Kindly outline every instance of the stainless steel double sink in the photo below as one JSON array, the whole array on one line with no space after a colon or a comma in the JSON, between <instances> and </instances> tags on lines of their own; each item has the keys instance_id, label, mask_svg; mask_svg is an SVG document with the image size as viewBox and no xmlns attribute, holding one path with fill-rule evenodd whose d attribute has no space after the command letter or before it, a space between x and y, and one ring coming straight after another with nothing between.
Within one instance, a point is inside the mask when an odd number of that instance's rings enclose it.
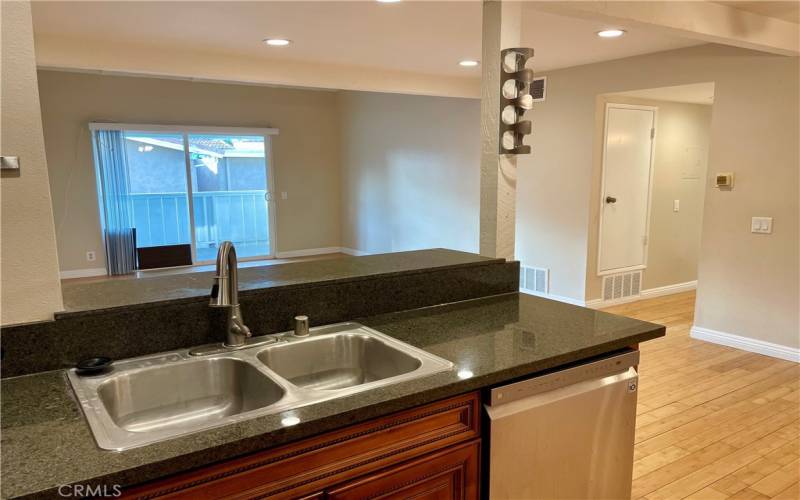
<instances>
[{"instance_id":1,"label":"stainless steel double sink","mask_svg":"<svg viewBox=\"0 0 800 500\"><path fill-rule=\"evenodd\" d=\"M259 416L279 413L296 408L452 369L452 363L357 323L343 323L311 329L309 337L296 337L288 333L254 339L250 346L237 350L209 349L203 356L191 355L203 350L183 350L115 362L110 373L94 376L80 376L72 369L67 374L99 447L110 450L123 450ZM295 418L285 418L285 426L299 423Z\"/></svg>"}]
</instances>

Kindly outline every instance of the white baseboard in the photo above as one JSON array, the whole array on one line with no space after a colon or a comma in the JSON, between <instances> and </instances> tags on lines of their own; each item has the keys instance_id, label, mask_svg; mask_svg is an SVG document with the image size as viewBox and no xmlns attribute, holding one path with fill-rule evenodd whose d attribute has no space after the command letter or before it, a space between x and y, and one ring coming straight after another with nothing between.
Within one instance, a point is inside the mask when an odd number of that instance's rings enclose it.
<instances>
[{"instance_id":1,"label":"white baseboard","mask_svg":"<svg viewBox=\"0 0 800 500\"><path fill-rule=\"evenodd\" d=\"M360 256L369 255L369 253L364 251L359 250L345 247L341 247L340 249L341 253L342 253L353 256Z\"/></svg>"},{"instance_id":2,"label":"white baseboard","mask_svg":"<svg viewBox=\"0 0 800 500\"><path fill-rule=\"evenodd\" d=\"M342 253L347 255L356 256L370 255L368 254L370 253L359 250L345 247L324 247L320 248L316 248L279 252L276 253L276 258L285 258L300 257L336 253Z\"/></svg>"},{"instance_id":3,"label":"white baseboard","mask_svg":"<svg viewBox=\"0 0 800 500\"><path fill-rule=\"evenodd\" d=\"M590 300L585 303L585 306L589 308L596 309L604 308L638 301L645 299L641 294L623 298L609 300L597 299Z\"/></svg>"},{"instance_id":4,"label":"white baseboard","mask_svg":"<svg viewBox=\"0 0 800 500\"><path fill-rule=\"evenodd\" d=\"M520 288L519 292L540 297L554 300L580 306L584 306L587 304L581 300L563 296L553 294L543 293L538 292L528 289Z\"/></svg>"},{"instance_id":5,"label":"white baseboard","mask_svg":"<svg viewBox=\"0 0 800 500\"><path fill-rule=\"evenodd\" d=\"M586 301L585 303L585 307L593 309L598 309L607 306L602 299L592 299L594 300ZM610 304L608 305L612 305L614 304Z\"/></svg>"},{"instance_id":6,"label":"white baseboard","mask_svg":"<svg viewBox=\"0 0 800 500\"><path fill-rule=\"evenodd\" d=\"M727 346L772 357L800 363L800 349L751 338L718 331L702 327L692 326L690 332L690 336L696 339Z\"/></svg>"},{"instance_id":7,"label":"white baseboard","mask_svg":"<svg viewBox=\"0 0 800 500\"><path fill-rule=\"evenodd\" d=\"M697 280L687 282L643 290L641 292L641 296L644 298L649 298L679 293L694 290L697 288Z\"/></svg>"},{"instance_id":8,"label":"white baseboard","mask_svg":"<svg viewBox=\"0 0 800 500\"><path fill-rule=\"evenodd\" d=\"M651 298L679 293L694 290L697 286L697 280L693 281L660 287L642 290L639 295L616 299L611 300L595 299L587 301L585 306L593 309L609 307Z\"/></svg>"},{"instance_id":9,"label":"white baseboard","mask_svg":"<svg viewBox=\"0 0 800 500\"><path fill-rule=\"evenodd\" d=\"M81 278L88 277L106 276L107 272L106 268L93 268L91 269L86 269L72 270L60 271L60 278L63 279Z\"/></svg>"},{"instance_id":10,"label":"white baseboard","mask_svg":"<svg viewBox=\"0 0 800 500\"><path fill-rule=\"evenodd\" d=\"M324 247L320 248L315 248L277 252L276 254L276 258L287 258L300 257L338 253L342 252L341 247Z\"/></svg>"}]
</instances>

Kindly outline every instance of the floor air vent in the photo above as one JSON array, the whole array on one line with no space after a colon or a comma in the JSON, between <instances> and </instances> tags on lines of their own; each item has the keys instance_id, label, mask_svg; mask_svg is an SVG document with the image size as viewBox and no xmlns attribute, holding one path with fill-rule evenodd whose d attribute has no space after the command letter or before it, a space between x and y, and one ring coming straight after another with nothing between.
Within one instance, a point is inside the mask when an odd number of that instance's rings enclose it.
<instances>
[{"instance_id":1,"label":"floor air vent","mask_svg":"<svg viewBox=\"0 0 800 500\"><path fill-rule=\"evenodd\" d=\"M549 270L547 269L527 266L520 266L520 289L543 294L549 293Z\"/></svg>"},{"instance_id":2,"label":"floor air vent","mask_svg":"<svg viewBox=\"0 0 800 500\"><path fill-rule=\"evenodd\" d=\"M634 271L634 272L604 276L603 281L603 300L612 300L630 297L639 295L641 290L641 281L642 271Z\"/></svg>"}]
</instances>

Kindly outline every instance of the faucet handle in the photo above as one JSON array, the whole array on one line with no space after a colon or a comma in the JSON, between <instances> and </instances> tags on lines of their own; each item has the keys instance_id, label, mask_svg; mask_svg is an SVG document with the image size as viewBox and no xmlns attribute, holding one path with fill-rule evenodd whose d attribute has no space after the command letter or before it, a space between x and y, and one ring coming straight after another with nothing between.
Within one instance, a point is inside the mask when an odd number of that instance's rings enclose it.
<instances>
[{"instance_id":1,"label":"faucet handle","mask_svg":"<svg viewBox=\"0 0 800 500\"><path fill-rule=\"evenodd\" d=\"M305 337L309 335L309 320L308 316L303 315L299 315L294 317L294 336L299 337Z\"/></svg>"}]
</instances>

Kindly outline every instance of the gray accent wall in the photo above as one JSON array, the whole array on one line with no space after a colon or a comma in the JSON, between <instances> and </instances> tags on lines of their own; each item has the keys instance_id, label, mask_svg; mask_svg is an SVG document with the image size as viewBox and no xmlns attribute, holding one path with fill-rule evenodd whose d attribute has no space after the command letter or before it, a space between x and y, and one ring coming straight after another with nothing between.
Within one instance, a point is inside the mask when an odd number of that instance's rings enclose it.
<instances>
[{"instance_id":1,"label":"gray accent wall","mask_svg":"<svg viewBox=\"0 0 800 500\"><path fill-rule=\"evenodd\" d=\"M91 142L87 123L95 121L160 124L259 127L274 127L280 129L279 135L273 137L273 163L277 204L277 251L286 251L339 246L340 228L338 111L335 92L148 78L51 71L39 71L39 85L46 148L61 271L102 268L105 262L99 220ZM90 250L97 251L97 261L87 263L85 253ZM282 199L279 192L287 192L287 199Z\"/></svg>"},{"instance_id":2,"label":"gray accent wall","mask_svg":"<svg viewBox=\"0 0 800 500\"><path fill-rule=\"evenodd\" d=\"M476 99L432 97L364 92L342 92L340 96L342 147L342 246L366 253L391 252L439 247L478 253L479 235L480 159L480 101Z\"/></svg>"},{"instance_id":3,"label":"gray accent wall","mask_svg":"<svg viewBox=\"0 0 800 500\"><path fill-rule=\"evenodd\" d=\"M272 138L277 202L277 251L282 252L344 247L368 254L438 247L477 252L479 199L479 100L349 91L337 92L77 73L42 70L38 74L61 271L102 268L104 261L90 136L87 125L91 121L189 125L275 127L281 132ZM97 262L87 262L84 254L91 249L97 252Z\"/></svg>"}]
</instances>

